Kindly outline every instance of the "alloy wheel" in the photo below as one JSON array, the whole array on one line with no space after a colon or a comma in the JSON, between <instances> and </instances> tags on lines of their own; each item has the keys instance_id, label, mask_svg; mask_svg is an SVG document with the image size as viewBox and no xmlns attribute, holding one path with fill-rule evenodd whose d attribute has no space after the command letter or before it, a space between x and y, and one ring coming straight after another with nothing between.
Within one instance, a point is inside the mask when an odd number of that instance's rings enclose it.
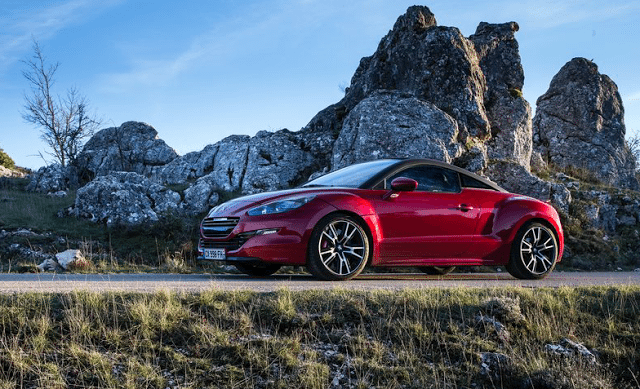
<instances>
[{"instance_id":1,"label":"alloy wheel","mask_svg":"<svg viewBox=\"0 0 640 389\"><path fill-rule=\"evenodd\" d=\"M341 278L346 278L355 273L361 270L368 257L369 249L369 243L365 232L361 226L354 221L346 218L339 218L329 222L322 230L319 237L317 249L318 255L323 267L331 273Z\"/></svg>"},{"instance_id":2,"label":"alloy wheel","mask_svg":"<svg viewBox=\"0 0 640 389\"><path fill-rule=\"evenodd\" d=\"M520 244L520 257L524 266L529 273L537 276L542 275L550 271L554 266L558 250L556 240L552 232L547 228L541 225L533 225L523 234Z\"/></svg>"}]
</instances>

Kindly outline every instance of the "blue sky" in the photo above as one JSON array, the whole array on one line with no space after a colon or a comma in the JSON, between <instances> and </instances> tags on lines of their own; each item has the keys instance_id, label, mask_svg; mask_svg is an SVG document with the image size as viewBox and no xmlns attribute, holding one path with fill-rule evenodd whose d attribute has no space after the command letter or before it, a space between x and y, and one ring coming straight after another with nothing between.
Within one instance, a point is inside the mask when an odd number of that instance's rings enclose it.
<instances>
[{"instance_id":1,"label":"blue sky","mask_svg":"<svg viewBox=\"0 0 640 389\"><path fill-rule=\"evenodd\" d=\"M316 0L190 1L74 0L64 1L3 0L0 4L0 146L21 166L37 168L45 163L37 154L46 150L38 129L23 121L20 114L29 85L20 73L26 68L20 61L30 57L32 37L37 39L50 62L60 62L55 87L60 95L74 85L87 97L108 128L130 120L147 122L157 129L160 137L181 154L198 150L231 134L254 134L261 130L300 129L319 111L342 98L341 88L348 85L361 57L371 55L397 18L417 1L349 0ZM465 36L472 34L480 21L495 23L515 21L521 26L517 35L525 73L524 95L535 109L535 101L548 87L550 80L567 61L577 56L591 59L617 83L625 104L627 136L640 131L640 42L640 1L531 1L493 0L480 2L438 0L418 4L429 6L440 25L457 26Z\"/></svg>"}]
</instances>

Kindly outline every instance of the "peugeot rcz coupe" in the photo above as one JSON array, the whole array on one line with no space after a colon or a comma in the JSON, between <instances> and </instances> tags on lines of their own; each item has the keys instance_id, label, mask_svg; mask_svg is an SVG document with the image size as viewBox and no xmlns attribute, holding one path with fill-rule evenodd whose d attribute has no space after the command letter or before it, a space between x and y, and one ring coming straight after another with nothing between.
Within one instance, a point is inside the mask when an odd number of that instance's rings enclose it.
<instances>
[{"instance_id":1,"label":"peugeot rcz coupe","mask_svg":"<svg viewBox=\"0 0 640 389\"><path fill-rule=\"evenodd\" d=\"M550 273L562 255L564 242L563 233L558 213L551 205L533 198L508 192L492 182L458 167L437 161L420 159L383 159L349 166L322 176L294 189L257 194L238 198L214 207L202 222L198 250L200 260L225 261L234 265L239 271L252 276L269 276L285 265L304 266L316 277L323 280L346 280L357 276L366 267L390 267L411 266L431 275L445 275L458 266L505 266L510 274L521 279L541 279Z\"/></svg>"}]
</instances>

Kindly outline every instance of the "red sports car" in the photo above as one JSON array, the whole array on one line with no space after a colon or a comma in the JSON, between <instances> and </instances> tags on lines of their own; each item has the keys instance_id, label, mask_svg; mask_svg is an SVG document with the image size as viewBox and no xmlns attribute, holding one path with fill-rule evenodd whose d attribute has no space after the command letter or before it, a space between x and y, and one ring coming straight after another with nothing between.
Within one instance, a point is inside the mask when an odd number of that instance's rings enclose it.
<instances>
[{"instance_id":1,"label":"red sports car","mask_svg":"<svg viewBox=\"0 0 640 389\"><path fill-rule=\"evenodd\" d=\"M380 267L413 266L428 274L446 274L457 266L504 265L513 276L523 279L540 279L550 273L562 255L564 240L558 213L551 205L526 196L509 193L494 183L458 167L436 161L420 159L385 159L352 165L325 175L294 189L246 196L229 201L213 208L201 224L201 236L198 249L201 260L225 261L234 265L242 272L254 276L268 276L284 265L304 266L318 278L325 280L346 280L357 276L365 266Z\"/></svg>"}]
</instances>

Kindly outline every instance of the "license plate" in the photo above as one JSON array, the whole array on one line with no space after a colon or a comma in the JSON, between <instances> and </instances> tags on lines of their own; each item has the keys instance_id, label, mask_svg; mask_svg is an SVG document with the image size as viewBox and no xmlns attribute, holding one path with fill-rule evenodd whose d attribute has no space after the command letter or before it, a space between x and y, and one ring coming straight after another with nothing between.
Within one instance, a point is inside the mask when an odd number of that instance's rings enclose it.
<instances>
[{"instance_id":1,"label":"license plate","mask_svg":"<svg viewBox=\"0 0 640 389\"><path fill-rule=\"evenodd\" d=\"M205 249L204 252L204 258L210 260L225 260L226 258L226 253L225 249Z\"/></svg>"}]
</instances>

